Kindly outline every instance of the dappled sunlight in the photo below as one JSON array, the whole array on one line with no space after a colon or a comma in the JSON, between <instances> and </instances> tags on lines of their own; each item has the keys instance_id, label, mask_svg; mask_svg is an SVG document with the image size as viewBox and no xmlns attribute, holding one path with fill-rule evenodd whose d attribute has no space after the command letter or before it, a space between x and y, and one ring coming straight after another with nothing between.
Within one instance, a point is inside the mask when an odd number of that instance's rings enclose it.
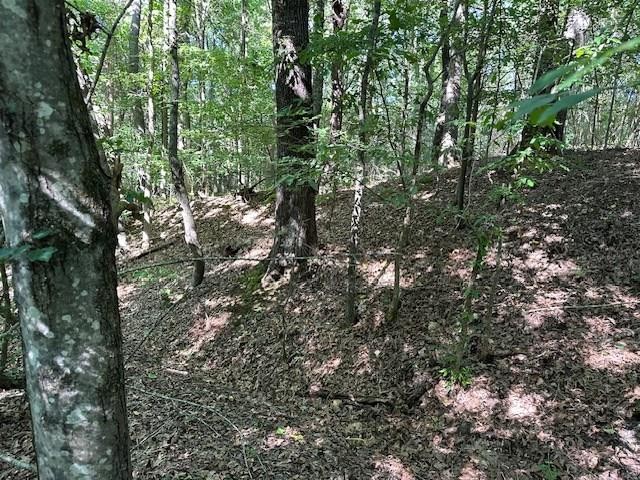
<instances>
[{"instance_id":1,"label":"dappled sunlight","mask_svg":"<svg viewBox=\"0 0 640 480\"><path fill-rule=\"evenodd\" d=\"M472 267L472 263L475 257L475 253L469 249L455 249L449 253L448 258L449 261L444 270L446 274L464 281L467 281L471 275Z\"/></svg>"},{"instance_id":2,"label":"dappled sunlight","mask_svg":"<svg viewBox=\"0 0 640 480\"><path fill-rule=\"evenodd\" d=\"M288 426L286 427L280 427L274 432L267 435L263 442L262 448L265 450L271 450L273 449L287 447L293 444L305 442L304 436L298 429Z\"/></svg>"},{"instance_id":3,"label":"dappled sunlight","mask_svg":"<svg viewBox=\"0 0 640 480\"><path fill-rule=\"evenodd\" d=\"M564 318L566 314L561 307L569 301L569 293L564 290L553 290L549 291L544 291L535 295L532 303L528 306L529 308L523 312L526 328L533 330L539 329L544 325L546 321L552 320L556 320Z\"/></svg>"},{"instance_id":4,"label":"dappled sunlight","mask_svg":"<svg viewBox=\"0 0 640 480\"><path fill-rule=\"evenodd\" d=\"M354 366L356 373L359 375L372 374L373 370L370 359L370 351L369 346L365 345L361 345L358 349Z\"/></svg>"},{"instance_id":5,"label":"dappled sunlight","mask_svg":"<svg viewBox=\"0 0 640 480\"><path fill-rule=\"evenodd\" d=\"M321 377L333 374L338 368L342 364L342 359L339 357L333 357L333 358L320 362L314 364L313 366L310 361L306 364L312 374L316 375Z\"/></svg>"},{"instance_id":6,"label":"dappled sunlight","mask_svg":"<svg viewBox=\"0 0 640 480\"><path fill-rule=\"evenodd\" d=\"M500 398L493 392L489 388L489 380L485 377L480 377L475 379L473 384L467 388L459 390L453 399L452 406L457 413L468 413L477 418L486 419L495 413L496 408L500 405ZM437 390L438 396L442 403L444 399L442 396L444 392L440 383Z\"/></svg>"},{"instance_id":7,"label":"dappled sunlight","mask_svg":"<svg viewBox=\"0 0 640 480\"><path fill-rule=\"evenodd\" d=\"M196 321L189 331L188 336L192 343L189 347L180 351L180 355L188 357L200 352L204 346L216 338L216 337L229 322L231 317L230 312L223 312L210 315L207 313Z\"/></svg>"},{"instance_id":8,"label":"dappled sunlight","mask_svg":"<svg viewBox=\"0 0 640 480\"><path fill-rule=\"evenodd\" d=\"M484 472L480 468L478 464L479 463L478 459L472 459L464 465L457 480L490 480Z\"/></svg>"},{"instance_id":9,"label":"dappled sunlight","mask_svg":"<svg viewBox=\"0 0 640 480\"><path fill-rule=\"evenodd\" d=\"M525 386L519 385L512 388L505 400L505 414L508 419L526 423L538 423L541 415L545 413L543 408L545 403L544 399L541 395L534 393L528 393Z\"/></svg>"},{"instance_id":10,"label":"dappled sunlight","mask_svg":"<svg viewBox=\"0 0 640 480\"><path fill-rule=\"evenodd\" d=\"M613 345L589 345L583 348L582 354L586 365L597 370L607 370L616 373L624 373L640 365L640 354L629 349L629 345L623 342L619 342Z\"/></svg>"},{"instance_id":11,"label":"dappled sunlight","mask_svg":"<svg viewBox=\"0 0 640 480\"><path fill-rule=\"evenodd\" d=\"M398 458L391 456L377 459L374 462L376 473L371 478L371 480L416 480L416 478L409 468L404 465Z\"/></svg>"}]
</instances>

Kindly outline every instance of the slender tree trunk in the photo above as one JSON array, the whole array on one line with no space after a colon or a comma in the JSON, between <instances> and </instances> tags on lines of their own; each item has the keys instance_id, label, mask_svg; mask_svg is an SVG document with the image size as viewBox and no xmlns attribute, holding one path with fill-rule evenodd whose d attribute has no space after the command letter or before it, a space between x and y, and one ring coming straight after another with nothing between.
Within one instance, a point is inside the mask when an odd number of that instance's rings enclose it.
<instances>
[{"instance_id":1,"label":"slender tree trunk","mask_svg":"<svg viewBox=\"0 0 640 480\"><path fill-rule=\"evenodd\" d=\"M416 181L422 153L423 133L426 114L428 104L432 96L434 87L434 81L430 73L431 63L429 61L425 67L425 71L427 78L427 90L420 104L417 119L416 135L413 154L413 161L410 178L405 193L407 196L407 204L399 237L398 244L394 257L394 286L391 304L389 311L389 321L394 322L397 320L401 303L401 288L400 284L402 263L405 255L405 251L410 239L411 226L415 204L414 194L416 185Z\"/></svg>"},{"instance_id":2,"label":"slender tree trunk","mask_svg":"<svg viewBox=\"0 0 640 480\"><path fill-rule=\"evenodd\" d=\"M357 270L360 245L360 228L362 217L362 204L367 171L366 150L368 143L367 121L369 101L369 84L370 76L374 67L374 57L376 46L381 5L381 0L373 0L372 23L368 38L367 53L360 86L359 113L359 131L358 170L354 187L354 198L351 216L350 238L349 245L349 257L347 277L346 308L346 322L352 325L358 321L357 284Z\"/></svg>"},{"instance_id":3,"label":"slender tree trunk","mask_svg":"<svg viewBox=\"0 0 640 480\"><path fill-rule=\"evenodd\" d=\"M0 3L0 86L0 209L9 246L56 247L50 261L30 261L25 255L14 261L12 269L16 301L19 307L27 391L30 406L39 480L131 479L131 474L118 301L116 292L115 231L112 221L108 170L100 161L87 109L78 84L72 55L67 38L64 1L60 0L21 0Z\"/></svg>"},{"instance_id":4,"label":"slender tree trunk","mask_svg":"<svg viewBox=\"0 0 640 480\"><path fill-rule=\"evenodd\" d=\"M194 259L194 269L192 277L192 286L197 286L203 281L205 266L199 242L195 222L186 187L183 164L178 157L178 129L179 109L180 77L178 53L177 22L177 0L167 0L166 4L167 26L167 45L169 53L171 71L169 87L170 97L169 103L170 107L170 112L168 120L168 133L169 137L168 146L169 160L176 198L181 206L185 241Z\"/></svg>"},{"instance_id":5,"label":"slender tree trunk","mask_svg":"<svg viewBox=\"0 0 640 480\"><path fill-rule=\"evenodd\" d=\"M324 91L324 64L318 64L313 72L312 86L313 88L313 115L315 119L315 124L317 128L320 124L320 117L322 112L322 108ZM315 6L313 20L313 28L316 35L321 36L324 34L325 15L325 0L315 0Z\"/></svg>"},{"instance_id":6,"label":"slender tree trunk","mask_svg":"<svg viewBox=\"0 0 640 480\"><path fill-rule=\"evenodd\" d=\"M313 158L312 99L311 67L300 62L299 55L307 46L309 41L309 6L307 0L273 0L273 38L276 69L276 102L277 166L282 169L277 173L289 175L288 180L277 182L275 235L268 268L262 283L267 284L280 276L286 267L295 266L303 268L306 264L305 258L313 252L317 244L316 210L315 201L317 192L314 180L309 173L308 168Z\"/></svg>"},{"instance_id":7,"label":"slender tree trunk","mask_svg":"<svg viewBox=\"0 0 640 480\"><path fill-rule=\"evenodd\" d=\"M0 284L2 288L2 294L0 298L0 308L1 316L4 320L4 325L2 333L2 338L0 338L0 376L1 378L6 367L8 359L8 349L10 337L10 332L16 322L11 302L10 287L5 263L0 263ZM4 247L4 235L0 235L0 245Z\"/></svg>"},{"instance_id":8,"label":"slender tree trunk","mask_svg":"<svg viewBox=\"0 0 640 480\"><path fill-rule=\"evenodd\" d=\"M133 75L138 75L140 71L140 66L139 43L141 19L141 0L133 0L131 7L131 24L129 38L129 51L128 72ZM134 98L132 115L134 128L140 133L146 132L141 95L137 86L138 80L136 77L135 81L136 85L131 92Z\"/></svg>"},{"instance_id":9,"label":"slender tree trunk","mask_svg":"<svg viewBox=\"0 0 640 480\"><path fill-rule=\"evenodd\" d=\"M485 0L484 5L483 25L474 72L470 72L466 54L463 57L463 66L467 80L467 91L465 121L465 126L462 143L462 159L456 193L456 206L460 212L464 209L465 192L468 174L472 163L475 147L476 128L482 94L482 73L484 68L487 48L492 32L494 18L498 0L493 0L489 10L489 0ZM465 4L465 17L468 16L468 4Z\"/></svg>"},{"instance_id":10,"label":"slender tree trunk","mask_svg":"<svg viewBox=\"0 0 640 480\"><path fill-rule=\"evenodd\" d=\"M337 143L341 135L343 118L343 104L344 88L342 76L342 62L337 58L332 62L331 71L331 105L330 128L330 143L333 145ZM342 0L333 0L332 5L332 22L333 34L336 35L344 28L346 22L348 11Z\"/></svg>"},{"instance_id":11,"label":"slender tree trunk","mask_svg":"<svg viewBox=\"0 0 640 480\"><path fill-rule=\"evenodd\" d=\"M453 14L453 19L449 28L452 30L451 41L447 38L443 44L442 55L443 80L440 110L436 123L436 130L434 136L434 154L438 165L448 168L458 163L456 148L457 148L459 112L459 103L461 88L462 67L461 58L462 47L460 39L460 30L464 25L465 18L464 5L459 4ZM451 3L447 1L444 7L445 11L445 18L449 18L446 14ZM442 35L446 35L443 29Z\"/></svg>"}]
</instances>

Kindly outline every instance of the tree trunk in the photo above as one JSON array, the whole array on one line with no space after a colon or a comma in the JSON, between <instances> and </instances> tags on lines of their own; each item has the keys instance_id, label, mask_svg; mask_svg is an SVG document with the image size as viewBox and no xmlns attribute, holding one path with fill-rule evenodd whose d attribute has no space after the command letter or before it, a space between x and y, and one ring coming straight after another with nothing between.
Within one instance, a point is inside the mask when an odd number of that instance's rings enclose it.
<instances>
[{"instance_id":1,"label":"tree trunk","mask_svg":"<svg viewBox=\"0 0 640 480\"><path fill-rule=\"evenodd\" d=\"M111 212L109 174L100 160L91 128L88 112L79 87L67 35L64 2L60 0L21 0L0 3L0 90L0 211L5 223L7 241L10 247L27 246L37 249L48 245L56 249L49 261L31 261L25 255L13 262L13 279L21 326L27 391L30 405L39 480L131 479L118 298L116 292L115 233Z\"/></svg>"},{"instance_id":2,"label":"tree trunk","mask_svg":"<svg viewBox=\"0 0 640 480\"><path fill-rule=\"evenodd\" d=\"M170 98L170 112L168 120L168 148L169 160L176 197L181 208L182 213L185 241L194 259L194 269L192 277L192 286L199 286L203 280L205 267L199 242L194 218L186 188L183 165L178 156L178 130L179 108L180 78L178 55L177 22L177 0L167 0L166 4L167 26L167 45L169 52L171 71L169 86Z\"/></svg>"},{"instance_id":3,"label":"tree trunk","mask_svg":"<svg viewBox=\"0 0 640 480\"><path fill-rule=\"evenodd\" d=\"M273 0L273 38L276 69L276 104L277 166L280 179L277 187L274 243L270 255L270 262L262 283L267 284L282 274L285 268L292 266L302 267L306 265L306 257L312 253L317 244L316 213L315 201L317 192L314 180L308 169L314 157L313 151L311 66L300 62L299 54L307 47L309 39L309 6L307 0Z\"/></svg>"},{"instance_id":4,"label":"tree trunk","mask_svg":"<svg viewBox=\"0 0 640 480\"><path fill-rule=\"evenodd\" d=\"M330 129L330 144L336 144L341 134L343 118L343 105L344 87L342 77L342 62L337 58L332 62L331 71L331 104ZM332 5L332 22L333 34L336 35L344 28L347 17L347 9L342 0L333 0Z\"/></svg>"},{"instance_id":5,"label":"tree trunk","mask_svg":"<svg viewBox=\"0 0 640 480\"><path fill-rule=\"evenodd\" d=\"M316 127L319 127L322 110L324 87L324 64L320 63L315 68L313 72L313 79L312 83L313 93L313 114ZM313 25L314 33L319 36L322 37L324 33L325 15L325 0L316 0L315 5L313 21Z\"/></svg>"},{"instance_id":6,"label":"tree trunk","mask_svg":"<svg viewBox=\"0 0 640 480\"><path fill-rule=\"evenodd\" d=\"M459 103L461 88L462 65L461 60L462 50L460 38L460 30L464 25L465 18L464 5L458 3L452 19L447 29L451 31L451 40L445 39L442 49L442 66L443 72L442 93L439 114L437 118L434 139L434 157L438 165L448 168L458 163L457 147L459 112ZM449 7L448 0L443 8L447 9L444 16L448 19L447 11ZM442 27L442 35L445 35L444 27ZM446 32L447 38L450 33Z\"/></svg>"},{"instance_id":7,"label":"tree trunk","mask_svg":"<svg viewBox=\"0 0 640 480\"><path fill-rule=\"evenodd\" d=\"M357 285L357 268L358 264L360 227L362 216L362 206L367 167L366 160L366 150L368 142L367 127L367 121L369 101L369 78L374 65L374 60L381 7L381 0L373 0L372 25L369 31L367 53L360 86L359 113L359 139L360 143L358 151L358 170L354 187L354 199L352 208L349 247L349 256L347 276L346 311L346 320L348 324L355 324L358 320Z\"/></svg>"},{"instance_id":8,"label":"tree trunk","mask_svg":"<svg viewBox=\"0 0 640 480\"><path fill-rule=\"evenodd\" d=\"M139 44L141 17L141 0L133 0L131 7L131 24L129 38L129 49L128 72L133 75L138 75L140 71L140 65ZM135 77L135 85L131 92L134 98L133 107L133 125L138 133L144 133L146 129L140 92L138 86L138 79Z\"/></svg>"},{"instance_id":9,"label":"tree trunk","mask_svg":"<svg viewBox=\"0 0 640 480\"><path fill-rule=\"evenodd\" d=\"M558 67L561 51L557 40L558 30L559 0L539 0L538 40L540 51L538 63L535 68L533 78L534 83L545 74ZM519 149L526 149L530 144L532 139L538 135L561 140L564 134L564 123L567 111L558 113L558 125L540 126L527 122L523 129ZM549 85L538 94L546 94L551 93L553 85Z\"/></svg>"}]
</instances>

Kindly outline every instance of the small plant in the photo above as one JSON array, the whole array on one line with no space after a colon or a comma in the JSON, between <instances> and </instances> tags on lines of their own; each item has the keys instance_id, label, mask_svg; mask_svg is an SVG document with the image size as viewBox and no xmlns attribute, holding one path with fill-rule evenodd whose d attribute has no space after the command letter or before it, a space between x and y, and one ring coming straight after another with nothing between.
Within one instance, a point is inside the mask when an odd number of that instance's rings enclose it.
<instances>
[{"instance_id":1,"label":"small plant","mask_svg":"<svg viewBox=\"0 0 640 480\"><path fill-rule=\"evenodd\" d=\"M538 468L543 476L544 480L556 480L560 478L560 474L556 467L552 463L546 462L539 465L538 464Z\"/></svg>"},{"instance_id":2,"label":"small plant","mask_svg":"<svg viewBox=\"0 0 640 480\"><path fill-rule=\"evenodd\" d=\"M449 390L455 386L467 387L471 385L472 381L472 370L468 367L463 367L457 368L454 366L450 367L445 367L438 371L445 381Z\"/></svg>"}]
</instances>

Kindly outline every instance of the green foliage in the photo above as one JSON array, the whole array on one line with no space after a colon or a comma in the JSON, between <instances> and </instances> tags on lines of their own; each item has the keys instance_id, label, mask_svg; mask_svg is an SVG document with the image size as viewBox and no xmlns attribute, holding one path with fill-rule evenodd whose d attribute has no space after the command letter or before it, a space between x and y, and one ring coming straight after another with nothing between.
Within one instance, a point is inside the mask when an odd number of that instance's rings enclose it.
<instances>
[{"instance_id":1,"label":"green foliage","mask_svg":"<svg viewBox=\"0 0 640 480\"><path fill-rule=\"evenodd\" d=\"M42 230L31 235L32 241L15 247L6 247L0 248L0 263L4 263L27 258L26 259L32 262L41 262L45 263L49 262L57 250L54 246L39 246L35 244L42 240L46 239L52 236L54 232L50 230Z\"/></svg>"},{"instance_id":2,"label":"green foliage","mask_svg":"<svg viewBox=\"0 0 640 480\"><path fill-rule=\"evenodd\" d=\"M473 380L473 373L470 367L451 365L441 368L439 371L440 376L444 379L449 389L458 386L465 388L471 385Z\"/></svg>"},{"instance_id":3,"label":"green foliage","mask_svg":"<svg viewBox=\"0 0 640 480\"><path fill-rule=\"evenodd\" d=\"M544 479L545 480L556 480L560 478L560 474L556 467L550 463L546 462L539 465L538 464L538 468Z\"/></svg>"}]
</instances>

